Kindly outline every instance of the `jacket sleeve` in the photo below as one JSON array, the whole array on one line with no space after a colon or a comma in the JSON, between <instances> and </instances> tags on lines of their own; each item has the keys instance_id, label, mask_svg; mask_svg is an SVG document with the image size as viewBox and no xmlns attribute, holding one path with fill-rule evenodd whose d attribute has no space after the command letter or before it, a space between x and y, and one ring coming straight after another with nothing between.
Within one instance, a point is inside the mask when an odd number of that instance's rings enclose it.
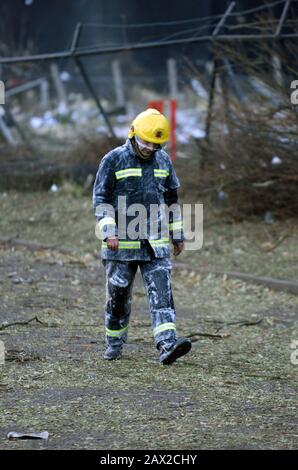
<instances>
[{"instance_id":1,"label":"jacket sleeve","mask_svg":"<svg viewBox=\"0 0 298 470\"><path fill-rule=\"evenodd\" d=\"M96 235L103 240L105 240L109 237L118 235L115 217L115 212L113 206L113 192L115 184L115 176L111 154L107 154L101 161L97 172L93 188L93 207L95 211L95 215L97 222L96 231Z\"/></svg>"},{"instance_id":2,"label":"jacket sleeve","mask_svg":"<svg viewBox=\"0 0 298 470\"><path fill-rule=\"evenodd\" d=\"M182 219L181 210L178 197L178 188L180 187L180 183L170 158L168 159L169 166L169 174L166 179L166 184L167 190L164 194L165 202L170 209L171 205L174 209L169 211L169 233L172 243L184 241L185 240L183 227L183 223Z\"/></svg>"}]
</instances>

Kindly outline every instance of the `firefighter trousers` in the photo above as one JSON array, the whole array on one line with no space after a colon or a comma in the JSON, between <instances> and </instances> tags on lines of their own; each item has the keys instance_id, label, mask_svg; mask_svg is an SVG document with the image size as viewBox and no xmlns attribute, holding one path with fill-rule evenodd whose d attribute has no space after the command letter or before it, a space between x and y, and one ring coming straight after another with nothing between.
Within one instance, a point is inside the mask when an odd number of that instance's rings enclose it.
<instances>
[{"instance_id":1,"label":"firefighter trousers","mask_svg":"<svg viewBox=\"0 0 298 470\"><path fill-rule=\"evenodd\" d=\"M106 294L105 317L105 340L107 346L116 347L121 347L123 343L127 340L129 320L131 312L132 295L133 283L139 266L147 296L155 344L158 350L160 344L168 346L172 344L177 339L176 330L176 315L173 298L171 284L171 262L169 258L153 258L149 261L134 261L102 260L106 273Z\"/></svg>"}]
</instances>

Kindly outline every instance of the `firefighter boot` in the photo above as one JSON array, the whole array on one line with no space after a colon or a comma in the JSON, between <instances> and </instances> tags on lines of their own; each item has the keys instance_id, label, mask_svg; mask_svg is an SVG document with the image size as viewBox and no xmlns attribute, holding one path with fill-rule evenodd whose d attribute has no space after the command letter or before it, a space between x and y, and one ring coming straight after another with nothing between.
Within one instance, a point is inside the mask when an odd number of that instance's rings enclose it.
<instances>
[{"instance_id":1,"label":"firefighter boot","mask_svg":"<svg viewBox=\"0 0 298 470\"><path fill-rule=\"evenodd\" d=\"M122 355L122 347L117 347L107 346L103 358L106 360L113 360L120 359Z\"/></svg>"},{"instance_id":2,"label":"firefighter boot","mask_svg":"<svg viewBox=\"0 0 298 470\"><path fill-rule=\"evenodd\" d=\"M184 337L179 337L175 342L170 345L163 344L159 347L160 355L159 359L162 364L167 365L171 364L177 360L180 357L186 354L190 351L191 347L191 342L188 338Z\"/></svg>"}]
</instances>

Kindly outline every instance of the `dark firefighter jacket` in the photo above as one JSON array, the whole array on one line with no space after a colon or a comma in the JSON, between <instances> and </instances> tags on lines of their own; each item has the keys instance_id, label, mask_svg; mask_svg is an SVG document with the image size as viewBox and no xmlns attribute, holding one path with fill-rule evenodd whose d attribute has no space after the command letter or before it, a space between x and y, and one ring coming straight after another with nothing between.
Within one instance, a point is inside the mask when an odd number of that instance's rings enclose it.
<instances>
[{"instance_id":1,"label":"dark firefighter jacket","mask_svg":"<svg viewBox=\"0 0 298 470\"><path fill-rule=\"evenodd\" d=\"M101 259L120 260L146 260L151 258L148 249L148 242L156 258L170 257L170 242L180 241L184 240L181 213L179 206L177 190L180 184L168 154L162 149L156 150L148 160L141 159L134 150L131 142L128 138L125 144L114 149L104 156L100 163L94 184L93 193L93 204L97 221L96 231L97 237L102 239ZM115 251L108 248L105 240L112 235L119 235L119 249ZM167 220L163 210L152 211L152 205L159 208L163 207L170 207L173 203L179 210L169 211ZM144 207L146 215L134 211L130 212L129 207L137 203ZM129 227L131 222L137 235L130 236ZM119 204L121 195L126 204ZM121 231L119 231L120 219L127 224L121 224ZM165 229L164 219L168 222Z\"/></svg>"}]
</instances>

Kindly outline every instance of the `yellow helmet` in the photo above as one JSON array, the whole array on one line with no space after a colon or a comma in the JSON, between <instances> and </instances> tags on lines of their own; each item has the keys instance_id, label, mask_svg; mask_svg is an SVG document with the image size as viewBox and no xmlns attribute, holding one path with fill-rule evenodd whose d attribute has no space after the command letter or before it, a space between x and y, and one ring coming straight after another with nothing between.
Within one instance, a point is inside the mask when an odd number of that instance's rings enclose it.
<instances>
[{"instance_id":1,"label":"yellow helmet","mask_svg":"<svg viewBox=\"0 0 298 470\"><path fill-rule=\"evenodd\" d=\"M170 135L170 127L168 119L162 114L157 110L149 107L146 111L144 111L137 115L133 122L129 131L128 136L131 139L135 135L146 141L157 144L162 144L166 143L169 139Z\"/></svg>"}]
</instances>

